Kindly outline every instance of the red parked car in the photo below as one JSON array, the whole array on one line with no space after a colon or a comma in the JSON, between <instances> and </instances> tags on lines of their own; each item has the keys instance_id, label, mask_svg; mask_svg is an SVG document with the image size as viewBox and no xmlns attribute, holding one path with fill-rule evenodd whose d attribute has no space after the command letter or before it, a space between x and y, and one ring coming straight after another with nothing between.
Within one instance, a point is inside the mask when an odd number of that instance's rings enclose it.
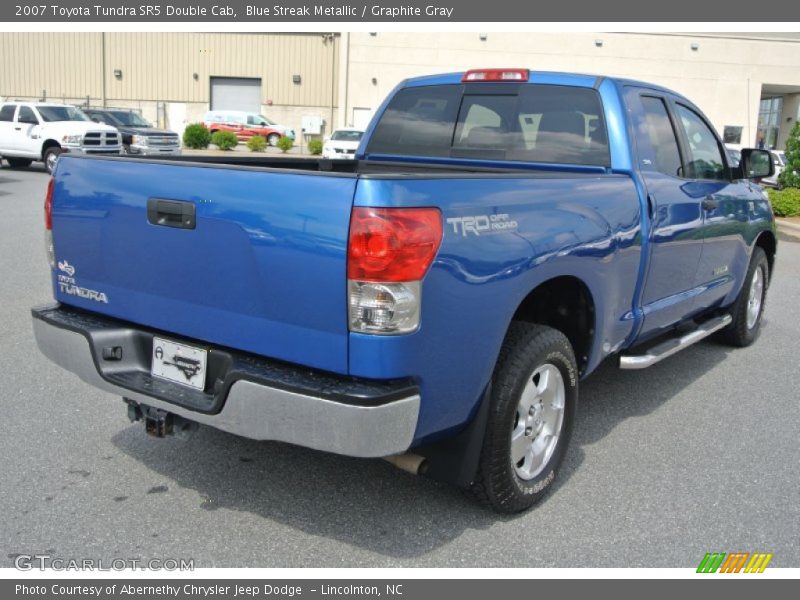
<instances>
[{"instance_id":1,"label":"red parked car","mask_svg":"<svg viewBox=\"0 0 800 600\"><path fill-rule=\"evenodd\" d=\"M294 130L276 123L257 113L249 113L242 111L226 111L215 110L205 113L204 123L211 132L220 131L229 131L235 133L239 141L246 141L257 134L264 137L270 145L275 146L280 138L285 135L294 141L295 137Z\"/></svg>"}]
</instances>

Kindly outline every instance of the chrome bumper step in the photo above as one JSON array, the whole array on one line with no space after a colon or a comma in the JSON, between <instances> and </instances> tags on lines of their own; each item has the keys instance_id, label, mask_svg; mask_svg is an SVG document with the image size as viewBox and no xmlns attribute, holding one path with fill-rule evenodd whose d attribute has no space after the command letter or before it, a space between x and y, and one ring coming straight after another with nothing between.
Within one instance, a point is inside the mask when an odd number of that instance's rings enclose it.
<instances>
[{"instance_id":1,"label":"chrome bumper step","mask_svg":"<svg viewBox=\"0 0 800 600\"><path fill-rule=\"evenodd\" d=\"M732 318L728 313L711 319L702 323L698 328L675 338L668 339L650 348L642 354L621 355L619 365L621 369L643 369L651 366L702 340L732 323Z\"/></svg>"}]
</instances>

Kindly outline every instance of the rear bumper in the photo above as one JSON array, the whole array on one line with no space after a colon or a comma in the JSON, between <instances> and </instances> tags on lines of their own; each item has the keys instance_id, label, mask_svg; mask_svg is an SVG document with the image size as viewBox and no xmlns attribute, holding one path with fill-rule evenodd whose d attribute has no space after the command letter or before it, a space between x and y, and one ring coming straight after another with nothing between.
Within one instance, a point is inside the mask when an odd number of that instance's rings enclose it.
<instances>
[{"instance_id":1,"label":"rear bumper","mask_svg":"<svg viewBox=\"0 0 800 600\"><path fill-rule=\"evenodd\" d=\"M181 341L176 337L61 305L32 309L34 335L40 350L51 360L95 387L141 404L169 412L187 419L252 439L281 441L348 456L379 457L402 453L410 447L415 433L420 403L419 391L410 380L377 381L348 378L299 367L225 349L210 347L208 357L208 384L203 392L150 376L150 366L153 334ZM184 340L191 344L208 347L204 342ZM110 348L120 348L119 352L102 352Z\"/></svg>"}]
</instances>

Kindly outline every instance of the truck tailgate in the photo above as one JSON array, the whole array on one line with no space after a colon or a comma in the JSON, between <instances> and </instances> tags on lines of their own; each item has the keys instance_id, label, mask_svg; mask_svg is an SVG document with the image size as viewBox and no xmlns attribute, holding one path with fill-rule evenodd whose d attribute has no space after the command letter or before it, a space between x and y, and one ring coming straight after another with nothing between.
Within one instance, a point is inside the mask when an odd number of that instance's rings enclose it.
<instances>
[{"instance_id":1,"label":"truck tailgate","mask_svg":"<svg viewBox=\"0 0 800 600\"><path fill-rule=\"evenodd\" d=\"M73 158L64 155L58 166L53 197L52 214L56 267L53 274L56 299L61 302L181 336L341 373L347 373L346 251L349 219L357 178L349 175L144 161ZM195 210L195 228L176 227L169 214L162 225L152 211L182 207Z\"/></svg>"}]
</instances>

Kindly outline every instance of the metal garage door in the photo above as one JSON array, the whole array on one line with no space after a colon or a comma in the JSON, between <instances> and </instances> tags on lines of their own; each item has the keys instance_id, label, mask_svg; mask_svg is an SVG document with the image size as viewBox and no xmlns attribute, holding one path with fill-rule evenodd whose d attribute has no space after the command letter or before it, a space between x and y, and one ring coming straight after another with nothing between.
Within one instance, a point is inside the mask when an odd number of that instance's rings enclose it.
<instances>
[{"instance_id":1,"label":"metal garage door","mask_svg":"<svg viewBox=\"0 0 800 600\"><path fill-rule=\"evenodd\" d=\"M235 78L211 77L211 110L237 110L256 113L261 113L261 80L254 78Z\"/></svg>"}]
</instances>

